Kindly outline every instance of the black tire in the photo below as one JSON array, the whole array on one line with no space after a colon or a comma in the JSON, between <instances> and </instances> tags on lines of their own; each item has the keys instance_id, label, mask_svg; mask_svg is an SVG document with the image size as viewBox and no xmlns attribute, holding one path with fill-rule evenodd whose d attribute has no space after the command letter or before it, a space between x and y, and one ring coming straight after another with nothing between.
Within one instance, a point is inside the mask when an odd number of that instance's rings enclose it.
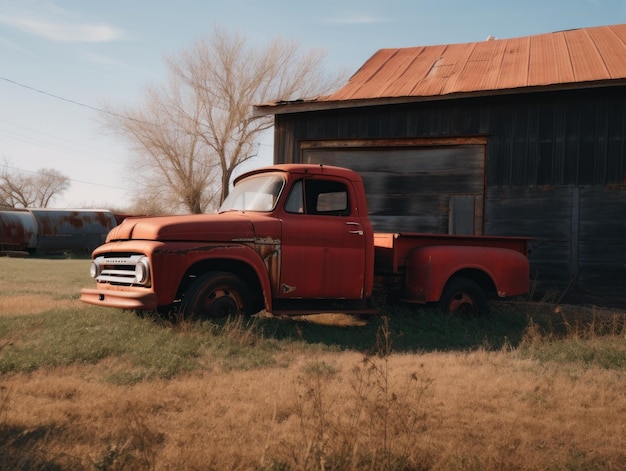
<instances>
[{"instance_id":1,"label":"black tire","mask_svg":"<svg viewBox=\"0 0 626 471\"><path fill-rule=\"evenodd\" d=\"M225 272L209 272L196 279L184 294L180 312L185 320L203 320L233 317L248 313L249 299L248 288L242 280L233 274Z\"/></svg>"},{"instance_id":2,"label":"black tire","mask_svg":"<svg viewBox=\"0 0 626 471\"><path fill-rule=\"evenodd\" d=\"M487 314L489 309L486 295L482 288L474 281L468 278L460 277L449 281L444 289L438 305L440 310L444 313L466 318L469 318Z\"/></svg>"}]
</instances>

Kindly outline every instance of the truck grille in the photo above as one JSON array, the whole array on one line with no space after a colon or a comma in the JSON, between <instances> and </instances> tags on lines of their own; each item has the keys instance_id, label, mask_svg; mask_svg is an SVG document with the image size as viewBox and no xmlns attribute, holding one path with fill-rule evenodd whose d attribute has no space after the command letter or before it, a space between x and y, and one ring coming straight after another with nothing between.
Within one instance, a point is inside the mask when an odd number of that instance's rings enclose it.
<instances>
[{"instance_id":1,"label":"truck grille","mask_svg":"<svg viewBox=\"0 0 626 471\"><path fill-rule=\"evenodd\" d=\"M96 271L95 276L96 281L100 283L107 283L126 286L137 285L145 286L149 285L149 266L146 256L141 254L134 254L132 255L108 255L96 257L93 261L93 265Z\"/></svg>"}]
</instances>

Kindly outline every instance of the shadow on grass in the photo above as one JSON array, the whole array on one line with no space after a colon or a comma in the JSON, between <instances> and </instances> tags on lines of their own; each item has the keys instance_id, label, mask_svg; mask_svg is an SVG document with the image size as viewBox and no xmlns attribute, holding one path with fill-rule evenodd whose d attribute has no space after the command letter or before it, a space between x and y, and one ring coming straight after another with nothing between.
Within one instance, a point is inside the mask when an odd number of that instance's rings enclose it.
<instances>
[{"instance_id":1,"label":"shadow on grass","mask_svg":"<svg viewBox=\"0 0 626 471\"><path fill-rule=\"evenodd\" d=\"M50 427L42 426L34 428L21 427L4 424L0 424L0 469L19 471L33 470L60 471L66 468L58 464L44 452L44 445L50 438L51 433L55 432Z\"/></svg>"},{"instance_id":2,"label":"shadow on grass","mask_svg":"<svg viewBox=\"0 0 626 471\"><path fill-rule=\"evenodd\" d=\"M443 314L436 310L419 307L408 307L404 305L386 305L379 315L362 318L366 323L361 326L345 326L321 325L303 318L299 319L262 319L259 323L264 335L278 340L290 339L325 345L342 349L351 349L364 352L373 352L377 344L377 336L384 317L388 318L393 350L398 352L470 350L478 348L501 349L505 344L515 347L519 344L529 323L528 315L517 310L495 311L485 316L469 319L463 319Z\"/></svg>"}]
</instances>

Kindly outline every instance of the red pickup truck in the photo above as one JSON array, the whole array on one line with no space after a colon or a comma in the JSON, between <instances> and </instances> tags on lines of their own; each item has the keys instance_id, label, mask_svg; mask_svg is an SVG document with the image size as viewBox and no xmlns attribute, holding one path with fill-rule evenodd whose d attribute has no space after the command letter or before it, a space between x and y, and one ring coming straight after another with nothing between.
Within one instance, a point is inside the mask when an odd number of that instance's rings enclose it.
<instances>
[{"instance_id":1,"label":"red pickup truck","mask_svg":"<svg viewBox=\"0 0 626 471\"><path fill-rule=\"evenodd\" d=\"M91 275L96 280L96 288L81 290L81 301L96 305L138 310L169 310L192 320L264 311L276 314L295 314L327 312L372 312L373 284L383 285L399 299L411 303L437 303L443 311L473 314L487 311L487 296L515 296L527 293L529 284L528 242L526 238L398 233L373 233L368 216L364 184L359 174L346 168L303 164L286 164L257 169L240 176L217 214L140 218L127 218L109 233L105 243L93 252Z\"/></svg>"}]
</instances>

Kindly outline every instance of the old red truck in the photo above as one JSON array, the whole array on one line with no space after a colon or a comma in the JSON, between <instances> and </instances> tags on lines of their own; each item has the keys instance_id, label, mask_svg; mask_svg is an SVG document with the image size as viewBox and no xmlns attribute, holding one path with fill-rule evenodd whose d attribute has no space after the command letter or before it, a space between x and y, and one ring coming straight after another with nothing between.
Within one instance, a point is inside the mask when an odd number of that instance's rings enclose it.
<instances>
[{"instance_id":1,"label":"old red truck","mask_svg":"<svg viewBox=\"0 0 626 471\"><path fill-rule=\"evenodd\" d=\"M169 310L188 318L207 318L265 310L275 314L295 314L336 311L349 312L371 312L373 286L384 286L400 299L410 303L437 303L443 311L477 313L487 310L487 296L515 296L527 293L529 284L528 242L526 238L398 233L374 233L368 217L364 184L359 174L346 168L304 164L289 164L266 167L251 171L236 179L234 187L217 214L140 218L128 218L110 232L105 243L93 252L91 272L97 287L81 290L81 301L95 305L138 310Z\"/></svg>"}]
</instances>

